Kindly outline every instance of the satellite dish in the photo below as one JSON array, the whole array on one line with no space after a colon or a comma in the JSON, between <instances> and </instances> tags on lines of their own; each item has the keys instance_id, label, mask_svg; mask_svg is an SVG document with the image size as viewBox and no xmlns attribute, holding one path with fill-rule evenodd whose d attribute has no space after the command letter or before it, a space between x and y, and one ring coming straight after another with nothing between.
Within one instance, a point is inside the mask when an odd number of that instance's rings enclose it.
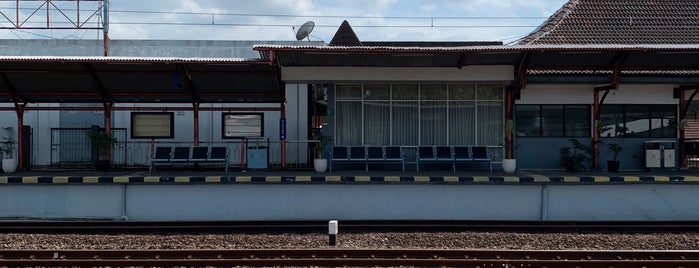
<instances>
[{"instance_id":1,"label":"satellite dish","mask_svg":"<svg viewBox=\"0 0 699 268\"><path fill-rule=\"evenodd\" d=\"M314 28L315 24L313 21L308 21L303 24L296 33L296 39L299 41L303 40L303 39L308 37Z\"/></svg>"}]
</instances>

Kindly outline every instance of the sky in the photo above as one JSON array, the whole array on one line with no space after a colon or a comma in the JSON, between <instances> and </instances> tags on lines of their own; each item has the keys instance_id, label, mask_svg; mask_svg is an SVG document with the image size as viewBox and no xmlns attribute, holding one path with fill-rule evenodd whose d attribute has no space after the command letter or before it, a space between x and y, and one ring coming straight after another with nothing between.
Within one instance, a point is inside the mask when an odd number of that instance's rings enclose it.
<instances>
[{"instance_id":1,"label":"sky","mask_svg":"<svg viewBox=\"0 0 699 268\"><path fill-rule=\"evenodd\" d=\"M276 40L293 41L300 26L310 20L316 25L307 40L330 42L340 24L347 19L361 41L501 41L505 43L513 42L534 30L547 18L565 4L568 0L256 0L110 0L108 5L109 15L109 39L189 40ZM0 1L0 27L11 28L19 24L23 27L43 27L47 25L47 12L51 27L78 25L85 27L95 27L101 24L102 14L98 12L97 1L81 1L79 7L76 1L54 1L47 5L45 1L19 1L20 11L17 19L15 1ZM100 30L70 29L36 30L26 29L0 29L0 39L100 39L103 35Z\"/></svg>"}]
</instances>

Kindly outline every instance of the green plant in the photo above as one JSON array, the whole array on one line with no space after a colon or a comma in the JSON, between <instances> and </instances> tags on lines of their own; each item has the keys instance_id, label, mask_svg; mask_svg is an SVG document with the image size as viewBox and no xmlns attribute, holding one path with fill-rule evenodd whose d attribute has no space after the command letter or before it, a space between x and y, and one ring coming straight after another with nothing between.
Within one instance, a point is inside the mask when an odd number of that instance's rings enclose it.
<instances>
[{"instance_id":1,"label":"green plant","mask_svg":"<svg viewBox=\"0 0 699 268\"><path fill-rule=\"evenodd\" d=\"M608 142L607 145L608 149L613 153L613 157L612 161L617 161L618 156L620 152L624 150L626 148L622 145L628 136L627 133L627 128L622 126L618 125L614 127L614 131L616 139L616 142ZM608 136L610 136L609 133Z\"/></svg>"},{"instance_id":2,"label":"green plant","mask_svg":"<svg viewBox=\"0 0 699 268\"><path fill-rule=\"evenodd\" d=\"M594 157L595 152L593 146L584 145L576 139L569 139L573 147L563 147L559 149L559 153L561 158L561 164L569 171L577 171L586 167L582 164L585 162L590 162Z\"/></svg>"},{"instance_id":3,"label":"green plant","mask_svg":"<svg viewBox=\"0 0 699 268\"><path fill-rule=\"evenodd\" d=\"M9 159L13 158L13 154L15 149L16 140L15 135L16 137L16 133L14 127L9 126L11 127L3 127L3 129L4 133L2 139L3 137L2 145L0 150L4 153L4 158Z\"/></svg>"},{"instance_id":4,"label":"green plant","mask_svg":"<svg viewBox=\"0 0 699 268\"><path fill-rule=\"evenodd\" d=\"M110 149L114 147L116 143L116 139L103 130L96 128L92 128L87 131L87 136L90 142L91 147L97 150L99 158L105 158Z\"/></svg>"},{"instance_id":5,"label":"green plant","mask_svg":"<svg viewBox=\"0 0 699 268\"><path fill-rule=\"evenodd\" d=\"M315 157L316 159L325 158L323 153L325 152L324 147L329 145L332 140L332 136L323 135L322 133L322 129L320 128L316 128L312 129L312 136L314 140L318 140L318 142L315 147Z\"/></svg>"}]
</instances>

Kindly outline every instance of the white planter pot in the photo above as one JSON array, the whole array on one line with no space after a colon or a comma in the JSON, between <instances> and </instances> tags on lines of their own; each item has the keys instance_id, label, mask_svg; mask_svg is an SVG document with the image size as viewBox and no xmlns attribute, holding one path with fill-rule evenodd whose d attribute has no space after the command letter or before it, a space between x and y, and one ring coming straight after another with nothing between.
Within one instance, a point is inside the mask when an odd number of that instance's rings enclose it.
<instances>
[{"instance_id":1,"label":"white planter pot","mask_svg":"<svg viewBox=\"0 0 699 268\"><path fill-rule=\"evenodd\" d=\"M2 162L2 168L3 172L8 173L13 173L16 171L17 165L17 160L15 159L3 159Z\"/></svg>"},{"instance_id":2,"label":"white planter pot","mask_svg":"<svg viewBox=\"0 0 699 268\"><path fill-rule=\"evenodd\" d=\"M516 159L503 159L502 166L504 172L507 173L511 173L515 172L516 168Z\"/></svg>"},{"instance_id":3,"label":"white planter pot","mask_svg":"<svg viewBox=\"0 0 699 268\"><path fill-rule=\"evenodd\" d=\"M324 172L327 170L328 166L328 164L327 159L314 159L314 168L316 172Z\"/></svg>"}]
</instances>

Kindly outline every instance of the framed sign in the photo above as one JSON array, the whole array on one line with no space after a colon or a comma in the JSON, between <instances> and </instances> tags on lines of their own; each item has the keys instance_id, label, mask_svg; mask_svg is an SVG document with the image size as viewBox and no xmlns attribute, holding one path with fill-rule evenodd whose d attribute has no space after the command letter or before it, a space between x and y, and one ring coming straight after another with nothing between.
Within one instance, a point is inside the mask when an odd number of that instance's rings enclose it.
<instances>
[{"instance_id":1,"label":"framed sign","mask_svg":"<svg viewBox=\"0 0 699 268\"><path fill-rule=\"evenodd\" d=\"M174 138L174 118L172 112L135 112L131 114L131 139L137 139L170 138Z\"/></svg>"},{"instance_id":2,"label":"framed sign","mask_svg":"<svg viewBox=\"0 0 699 268\"><path fill-rule=\"evenodd\" d=\"M264 113L224 113L222 116L222 138L234 138L257 137L264 137Z\"/></svg>"}]
</instances>

